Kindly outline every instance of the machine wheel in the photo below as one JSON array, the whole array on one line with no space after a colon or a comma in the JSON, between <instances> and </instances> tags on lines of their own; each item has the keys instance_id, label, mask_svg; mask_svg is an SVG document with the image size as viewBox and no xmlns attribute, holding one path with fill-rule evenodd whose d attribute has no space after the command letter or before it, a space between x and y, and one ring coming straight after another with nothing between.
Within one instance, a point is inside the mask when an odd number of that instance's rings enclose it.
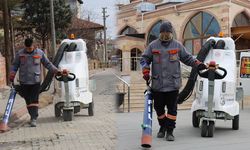
<instances>
[{"instance_id":1,"label":"machine wheel","mask_svg":"<svg viewBox=\"0 0 250 150\"><path fill-rule=\"evenodd\" d=\"M234 116L234 119L232 121L232 129L234 130L238 130L239 128L239 115Z\"/></svg>"},{"instance_id":2,"label":"machine wheel","mask_svg":"<svg viewBox=\"0 0 250 150\"><path fill-rule=\"evenodd\" d=\"M55 105L54 108L55 117L60 117L61 115L61 109L56 106L58 105Z\"/></svg>"},{"instance_id":3,"label":"machine wheel","mask_svg":"<svg viewBox=\"0 0 250 150\"><path fill-rule=\"evenodd\" d=\"M208 132L208 137L213 137L214 133L215 127L214 121L209 121Z\"/></svg>"},{"instance_id":4,"label":"machine wheel","mask_svg":"<svg viewBox=\"0 0 250 150\"><path fill-rule=\"evenodd\" d=\"M64 121L72 121L73 115L73 110L63 110L63 117Z\"/></svg>"},{"instance_id":5,"label":"machine wheel","mask_svg":"<svg viewBox=\"0 0 250 150\"><path fill-rule=\"evenodd\" d=\"M201 126L201 135L202 137L206 137L207 135L208 130L207 121L205 120L203 120Z\"/></svg>"},{"instance_id":6,"label":"machine wheel","mask_svg":"<svg viewBox=\"0 0 250 150\"><path fill-rule=\"evenodd\" d=\"M89 116L94 116L94 103L93 100L90 104L89 102L88 112Z\"/></svg>"},{"instance_id":7,"label":"machine wheel","mask_svg":"<svg viewBox=\"0 0 250 150\"><path fill-rule=\"evenodd\" d=\"M195 110L192 114L192 121L193 127L197 128L198 126L199 128L199 124L200 120L199 117L196 116L196 112Z\"/></svg>"}]
</instances>

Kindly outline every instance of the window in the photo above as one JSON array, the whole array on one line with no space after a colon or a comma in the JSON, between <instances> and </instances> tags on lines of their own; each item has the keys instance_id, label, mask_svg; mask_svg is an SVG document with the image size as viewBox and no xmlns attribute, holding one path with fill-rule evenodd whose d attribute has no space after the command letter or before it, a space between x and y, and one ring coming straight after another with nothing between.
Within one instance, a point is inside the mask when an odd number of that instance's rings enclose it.
<instances>
[{"instance_id":1,"label":"window","mask_svg":"<svg viewBox=\"0 0 250 150\"><path fill-rule=\"evenodd\" d=\"M161 20L159 21L155 24L154 24L150 30L148 35L147 42L148 44L155 40L159 37L160 31L160 25L161 25L163 21ZM175 38L176 38L176 34L174 31L173 36Z\"/></svg>"},{"instance_id":2,"label":"window","mask_svg":"<svg viewBox=\"0 0 250 150\"><path fill-rule=\"evenodd\" d=\"M127 26L120 32L120 35L133 34L137 34L138 33L134 28Z\"/></svg>"},{"instance_id":3,"label":"window","mask_svg":"<svg viewBox=\"0 0 250 150\"><path fill-rule=\"evenodd\" d=\"M193 17L190 20L187 24L185 28L183 37L184 39L184 45L192 54L196 55L199 51L202 46L205 42L205 40L211 36L217 36L220 31L220 27L218 21L211 15L205 12L200 12Z\"/></svg>"},{"instance_id":4,"label":"window","mask_svg":"<svg viewBox=\"0 0 250 150\"><path fill-rule=\"evenodd\" d=\"M131 71L138 71L140 68L140 61L142 53L140 49L136 48L135 48L131 50Z\"/></svg>"}]
</instances>

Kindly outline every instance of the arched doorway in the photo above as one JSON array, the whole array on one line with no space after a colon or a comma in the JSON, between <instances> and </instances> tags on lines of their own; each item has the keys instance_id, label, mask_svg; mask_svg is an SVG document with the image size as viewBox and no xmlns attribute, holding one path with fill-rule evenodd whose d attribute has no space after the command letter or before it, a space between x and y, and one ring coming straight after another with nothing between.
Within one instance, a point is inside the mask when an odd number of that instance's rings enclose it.
<instances>
[{"instance_id":1,"label":"arched doorway","mask_svg":"<svg viewBox=\"0 0 250 150\"><path fill-rule=\"evenodd\" d=\"M160 25L165 21L160 20L154 24L149 31L149 33L147 39L147 44L148 44L157 39L158 37L159 39L160 29ZM173 30L174 34L173 32L173 36L176 40L176 35L175 30Z\"/></svg>"},{"instance_id":2,"label":"arched doorway","mask_svg":"<svg viewBox=\"0 0 250 150\"><path fill-rule=\"evenodd\" d=\"M131 62L130 60L131 64L131 71L138 71L140 67L140 62L139 64L142 53L141 50L137 48L133 48L131 51Z\"/></svg>"},{"instance_id":3,"label":"arched doorway","mask_svg":"<svg viewBox=\"0 0 250 150\"><path fill-rule=\"evenodd\" d=\"M239 50L250 49L250 31L249 33L250 27L250 16L245 13L247 12L242 12L236 16L233 21L231 30L232 36L232 37L235 41L236 49Z\"/></svg>"},{"instance_id":4,"label":"arched doorway","mask_svg":"<svg viewBox=\"0 0 250 150\"><path fill-rule=\"evenodd\" d=\"M211 36L217 36L220 31L220 27L218 22L215 18L215 17L208 13L204 12L200 12L198 13L190 19L186 25L183 35L184 43L184 45L191 54L196 55L199 51L200 50L202 45L205 43L206 39L210 37Z\"/></svg>"}]
</instances>

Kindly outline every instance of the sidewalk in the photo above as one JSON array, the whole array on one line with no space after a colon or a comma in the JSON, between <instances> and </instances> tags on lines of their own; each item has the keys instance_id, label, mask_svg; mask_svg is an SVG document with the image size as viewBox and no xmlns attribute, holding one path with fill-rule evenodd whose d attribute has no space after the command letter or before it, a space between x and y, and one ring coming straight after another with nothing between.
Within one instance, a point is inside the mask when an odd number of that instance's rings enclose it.
<instances>
[{"instance_id":1,"label":"sidewalk","mask_svg":"<svg viewBox=\"0 0 250 150\"><path fill-rule=\"evenodd\" d=\"M16 96L15 102L11 113L9 124L10 127L16 127L16 126L21 123L17 120L26 114L27 114L27 111L25 101L18 93ZM6 86L5 88L1 89L0 90L0 120L2 119L8 100L10 92L10 87ZM53 95L51 90L50 91L42 93L40 96L39 103L39 107L42 108L53 102ZM92 77L93 75L103 71L105 69L99 69L95 70L90 70L89 72L89 76ZM53 88L49 88L51 89ZM28 116L27 117L28 119Z\"/></svg>"},{"instance_id":2,"label":"sidewalk","mask_svg":"<svg viewBox=\"0 0 250 150\"><path fill-rule=\"evenodd\" d=\"M75 115L72 121L65 122L62 118L56 118L54 115L54 105L52 104L39 110L39 115L37 127L33 128L29 127L28 123L28 119L26 119L28 115L24 115L20 120L25 123L15 128L8 132L2 133L0 137L0 149L25 150L85 150L114 150L117 137L116 132L115 118L114 107L114 95L115 91L114 88L115 82L114 78L110 72L107 69L105 72L97 73L99 74L92 77L96 80L98 80L97 85L98 86L97 90L93 92L93 97L95 105L95 111L94 116L88 116L88 111L85 109Z\"/></svg>"}]
</instances>

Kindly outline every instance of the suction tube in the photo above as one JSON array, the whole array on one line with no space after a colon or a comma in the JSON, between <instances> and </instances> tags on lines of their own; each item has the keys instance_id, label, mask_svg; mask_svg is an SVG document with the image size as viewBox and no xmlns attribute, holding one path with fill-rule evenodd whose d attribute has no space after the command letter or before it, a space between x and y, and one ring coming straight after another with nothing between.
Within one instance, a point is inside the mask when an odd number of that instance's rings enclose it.
<instances>
[{"instance_id":1,"label":"suction tube","mask_svg":"<svg viewBox=\"0 0 250 150\"><path fill-rule=\"evenodd\" d=\"M58 50L56 55L53 61L53 63L57 68L63 56L65 50L66 51L68 49L69 45L65 42L63 43L62 43ZM52 79L53 79L54 75L54 73L52 71L48 71L48 72L40 87L40 93L45 92L43 91L48 91L50 87Z\"/></svg>"},{"instance_id":2,"label":"suction tube","mask_svg":"<svg viewBox=\"0 0 250 150\"><path fill-rule=\"evenodd\" d=\"M197 70L197 69L198 68L194 67L192 69L188 80L187 83L182 91L179 93L177 101L179 105L180 104L181 104L189 98L192 94L195 84L198 75ZM205 59L211 49L214 48L216 41L212 39L211 39L205 43L202 47L197 56L197 59L202 62L204 62Z\"/></svg>"}]
</instances>

